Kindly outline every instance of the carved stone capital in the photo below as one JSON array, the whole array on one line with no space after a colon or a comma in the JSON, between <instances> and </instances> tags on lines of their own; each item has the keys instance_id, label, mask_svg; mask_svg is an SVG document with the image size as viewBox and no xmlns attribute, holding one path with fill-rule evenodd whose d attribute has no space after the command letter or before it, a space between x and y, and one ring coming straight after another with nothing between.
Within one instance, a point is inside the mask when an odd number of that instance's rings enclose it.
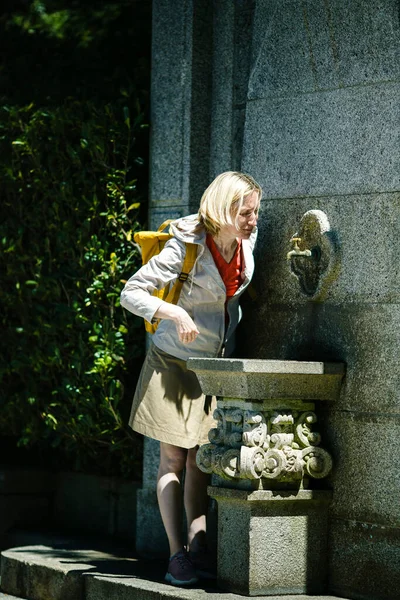
<instances>
[{"instance_id":1,"label":"carved stone capital","mask_svg":"<svg viewBox=\"0 0 400 600\"><path fill-rule=\"evenodd\" d=\"M274 409L268 410L250 410L245 407L222 407L222 401L213 414L218 426L209 432L210 443L200 447L196 457L199 469L207 473L214 473L225 479L234 480L244 479L253 480L261 479L288 482L297 482L305 476L319 479L327 476L332 467L332 460L329 454L319 446L321 439L320 433L311 430L317 421L316 414L311 410Z\"/></svg>"}]
</instances>

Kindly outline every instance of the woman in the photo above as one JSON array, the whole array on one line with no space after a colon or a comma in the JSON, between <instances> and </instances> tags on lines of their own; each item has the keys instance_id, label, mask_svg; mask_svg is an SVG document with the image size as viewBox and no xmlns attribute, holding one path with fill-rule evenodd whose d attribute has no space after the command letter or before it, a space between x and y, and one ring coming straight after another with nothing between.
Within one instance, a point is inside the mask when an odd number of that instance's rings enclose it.
<instances>
[{"instance_id":1,"label":"woman","mask_svg":"<svg viewBox=\"0 0 400 600\"><path fill-rule=\"evenodd\" d=\"M168 241L163 250L130 278L121 294L121 303L127 310L148 320L161 319L141 371L133 402L130 425L137 432L160 441L160 461L157 485L157 494L160 510L170 547L170 561L165 579L173 585L193 585L201 577L210 576L206 547L206 524L208 475L201 472L195 464L198 446L208 442L207 434L214 424L210 399L203 396L195 373L186 369L186 360L190 357L215 357L229 354L232 349L233 335L241 316L239 298L250 282L254 270L253 251L257 233L256 227L262 188L250 176L237 172L224 172L217 177L203 193L198 214L175 220L170 227L174 237ZM181 272L186 250L185 241L198 245L197 258L189 277L183 286L177 306L152 296L152 292L175 280ZM188 535L186 548L182 537L182 517L183 505L186 512ZM183 503L181 484L185 469Z\"/></svg>"}]
</instances>

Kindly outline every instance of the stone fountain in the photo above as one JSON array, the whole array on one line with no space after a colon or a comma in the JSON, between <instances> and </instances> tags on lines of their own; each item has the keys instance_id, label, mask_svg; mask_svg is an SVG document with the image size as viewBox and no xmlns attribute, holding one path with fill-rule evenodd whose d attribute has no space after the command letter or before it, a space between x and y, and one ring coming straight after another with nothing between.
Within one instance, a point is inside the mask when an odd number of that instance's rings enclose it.
<instances>
[{"instance_id":1,"label":"stone fountain","mask_svg":"<svg viewBox=\"0 0 400 600\"><path fill-rule=\"evenodd\" d=\"M209 432L209 443L200 447L197 460L200 470L213 475L213 483L208 494L218 502L218 586L233 592L250 596L261 595L320 593L324 590L327 574L328 510L332 491L321 487L320 481L333 469L331 456L321 445L321 435L314 429L317 422L316 403L335 401L339 396L344 370L343 363L237 359L207 359L191 358L187 366L196 373L204 393L217 396L217 407L215 411L216 427Z\"/></svg>"}]
</instances>

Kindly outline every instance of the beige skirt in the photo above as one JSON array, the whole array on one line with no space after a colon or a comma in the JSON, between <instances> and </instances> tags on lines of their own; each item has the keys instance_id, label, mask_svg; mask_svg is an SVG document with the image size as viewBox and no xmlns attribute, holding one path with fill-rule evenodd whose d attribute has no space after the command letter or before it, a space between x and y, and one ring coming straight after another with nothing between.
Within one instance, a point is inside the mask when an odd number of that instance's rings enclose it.
<instances>
[{"instance_id":1,"label":"beige skirt","mask_svg":"<svg viewBox=\"0 0 400 600\"><path fill-rule=\"evenodd\" d=\"M137 385L133 401L129 424L133 430L153 439L187 449L203 444L208 443L208 433L211 428L216 427L216 423L212 416L216 405L216 397L205 396L202 392L197 378L194 372L187 369L185 361L174 357L159 349L152 343L145 359Z\"/></svg>"}]
</instances>

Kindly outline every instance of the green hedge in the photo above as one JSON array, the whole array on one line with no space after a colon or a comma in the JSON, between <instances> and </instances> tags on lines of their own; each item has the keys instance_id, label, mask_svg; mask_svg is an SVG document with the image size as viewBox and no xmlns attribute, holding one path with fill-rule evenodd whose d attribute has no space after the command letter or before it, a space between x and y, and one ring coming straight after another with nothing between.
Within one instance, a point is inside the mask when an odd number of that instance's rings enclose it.
<instances>
[{"instance_id":1,"label":"green hedge","mask_svg":"<svg viewBox=\"0 0 400 600\"><path fill-rule=\"evenodd\" d=\"M126 279L139 266L139 251L133 242L131 233L142 227L147 174L145 163L148 135L143 95L135 85L119 86L111 99L102 100L101 95L88 98L86 93L70 89L72 93L63 100L52 96L47 101L43 89L40 98L24 103L3 94L3 105L0 106L0 240L2 269L1 319L2 334L0 339L0 434L17 440L19 447L47 449L48 464L106 474L140 476L141 440L126 425L133 388L143 358L144 337L141 319L129 318L119 304L119 295ZM114 3L109 25L115 28L115 4L120 5L122 13L128 2ZM31 2L36 8L47 3ZM50 41L47 31L41 39Z\"/></svg>"}]
</instances>

